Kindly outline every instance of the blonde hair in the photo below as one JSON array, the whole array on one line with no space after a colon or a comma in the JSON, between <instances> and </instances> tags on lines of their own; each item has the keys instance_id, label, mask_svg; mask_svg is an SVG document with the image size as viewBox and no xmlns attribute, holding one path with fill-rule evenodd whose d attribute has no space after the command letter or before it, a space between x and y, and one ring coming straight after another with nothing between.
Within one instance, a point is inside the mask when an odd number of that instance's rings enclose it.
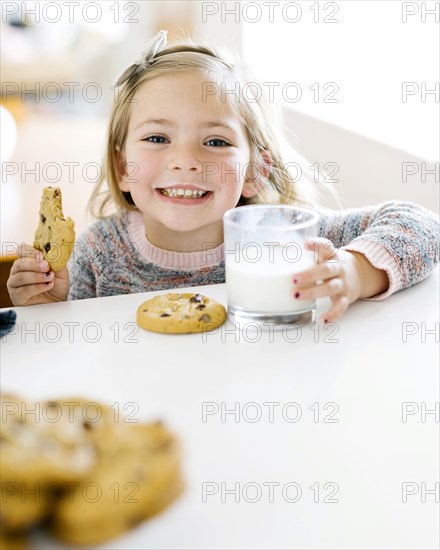
<instances>
[{"instance_id":1,"label":"blonde hair","mask_svg":"<svg viewBox=\"0 0 440 550\"><path fill-rule=\"evenodd\" d=\"M319 202L319 193L307 176L297 179L299 165L301 172L306 163L290 148L290 158L295 158L294 162L285 163L283 154L288 148L280 137L282 133L274 110L251 75L249 70L236 60L229 62L212 48L186 40L159 50L154 40L144 55L144 63L134 64L125 71L119 82L119 87L113 106L108 127L106 147L101 175L94 188L89 205L90 211L94 217L102 218L108 216L108 207L113 204L118 209L137 210L130 193L121 191L118 181L120 177L118 167L124 160L124 153L130 114L130 106L133 98L142 85L160 76L185 72L199 71L220 89L221 101L227 101L246 131L250 146L250 161L246 171L246 177L257 181L258 192L251 198L241 197L237 206L266 203L297 204L303 206L311 206ZM260 93L249 96L252 92L251 83ZM294 176L289 166L295 165L296 172ZM233 88L238 94L230 93ZM246 88L246 97L242 94Z\"/></svg>"}]
</instances>

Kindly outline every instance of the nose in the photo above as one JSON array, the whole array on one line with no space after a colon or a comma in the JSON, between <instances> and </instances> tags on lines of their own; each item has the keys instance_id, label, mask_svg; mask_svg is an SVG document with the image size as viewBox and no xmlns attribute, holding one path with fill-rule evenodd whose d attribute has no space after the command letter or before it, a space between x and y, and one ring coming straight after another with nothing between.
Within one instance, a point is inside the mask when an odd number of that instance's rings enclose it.
<instances>
[{"instance_id":1,"label":"nose","mask_svg":"<svg viewBox=\"0 0 440 550\"><path fill-rule=\"evenodd\" d=\"M196 147L188 143L182 143L178 144L176 143L170 151L170 156L168 166L169 170L176 171L198 173L202 171L202 163L199 159L196 153Z\"/></svg>"}]
</instances>

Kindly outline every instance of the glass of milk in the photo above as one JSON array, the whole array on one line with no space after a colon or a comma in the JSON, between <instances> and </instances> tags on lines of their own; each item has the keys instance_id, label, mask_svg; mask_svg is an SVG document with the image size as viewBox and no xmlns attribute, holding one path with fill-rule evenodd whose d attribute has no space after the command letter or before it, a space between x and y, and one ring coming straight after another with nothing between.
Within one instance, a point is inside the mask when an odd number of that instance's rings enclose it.
<instances>
[{"instance_id":1,"label":"glass of milk","mask_svg":"<svg viewBox=\"0 0 440 550\"><path fill-rule=\"evenodd\" d=\"M230 209L223 216L224 230L226 281L228 300L228 313L231 320L243 324L254 322L268 329L272 325L300 324L315 322L316 301L294 299L293 294L292 274L306 270L314 265L314 253L304 249L304 241L317 236L319 215L316 211L288 205L251 205Z\"/></svg>"}]
</instances>

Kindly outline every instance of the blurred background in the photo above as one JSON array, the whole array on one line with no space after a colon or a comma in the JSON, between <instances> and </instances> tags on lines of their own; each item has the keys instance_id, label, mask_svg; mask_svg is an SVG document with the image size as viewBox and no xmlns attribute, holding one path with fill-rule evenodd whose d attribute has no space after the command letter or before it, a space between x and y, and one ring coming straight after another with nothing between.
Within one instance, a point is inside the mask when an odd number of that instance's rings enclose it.
<instances>
[{"instance_id":1,"label":"blurred background","mask_svg":"<svg viewBox=\"0 0 440 550\"><path fill-rule=\"evenodd\" d=\"M328 191L337 190L343 207L361 206L391 199L412 200L439 212L439 40L440 2L361 1L231 2L152 0L137 2L2 2L1 37L1 212L2 276L4 280L16 243L33 241L42 186L51 185L62 187L65 213L75 219L78 233L93 221L85 213L87 202L99 173L107 121L113 96L112 85L127 66L136 60L150 38L161 29L168 30L168 42L184 37L191 37L237 53L249 65L271 98L281 106L288 137L299 153L308 159L309 177L314 178L318 170L327 170L328 176L322 184L327 207L339 207Z\"/></svg>"}]
</instances>

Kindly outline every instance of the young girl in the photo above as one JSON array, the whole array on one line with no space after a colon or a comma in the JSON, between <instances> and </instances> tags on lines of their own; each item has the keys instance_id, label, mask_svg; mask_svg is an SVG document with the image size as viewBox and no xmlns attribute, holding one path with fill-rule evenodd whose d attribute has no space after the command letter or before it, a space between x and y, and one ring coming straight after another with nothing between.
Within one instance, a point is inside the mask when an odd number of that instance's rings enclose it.
<instances>
[{"instance_id":1,"label":"young girl","mask_svg":"<svg viewBox=\"0 0 440 550\"><path fill-rule=\"evenodd\" d=\"M81 236L75 247L70 275L66 268L54 274L39 252L27 245L20 247L8 281L8 289L13 303L18 306L129 293L161 290L218 283L225 281L222 215L229 209L246 204L267 203L288 203L315 208L320 212L319 237L305 245L315 251L316 265L306 271L292 274L292 294L296 299L307 300L329 296L332 307L320 317L322 322L331 322L339 318L354 300L368 298L381 300L424 279L439 260L438 216L415 203L390 201L381 205L337 211L320 208L307 192L301 191L285 167L279 136L269 117L266 104L256 98L249 99L251 87L240 93L248 81L243 69L223 59L211 49L186 42L165 48L166 33L162 31L154 39L140 61L127 69L117 83L118 92L111 115L103 177L94 191L91 202L100 219ZM116 206L116 213L105 215L109 202Z\"/></svg>"}]
</instances>

